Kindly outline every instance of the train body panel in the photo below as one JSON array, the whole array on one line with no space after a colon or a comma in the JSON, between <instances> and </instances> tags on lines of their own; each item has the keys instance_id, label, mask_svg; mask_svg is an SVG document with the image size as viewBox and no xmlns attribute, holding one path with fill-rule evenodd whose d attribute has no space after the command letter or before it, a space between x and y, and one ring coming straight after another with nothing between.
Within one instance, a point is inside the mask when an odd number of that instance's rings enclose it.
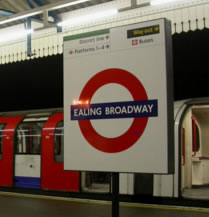
<instances>
[{"instance_id":1,"label":"train body panel","mask_svg":"<svg viewBox=\"0 0 209 217\"><path fill-rule=\"evenodd\" d=\"M119 179L120 177L120 183L119 181L120 185L119 190L120 194L133 195L134 193L134 174L129 174L121 173Z\"/></svg>"},{"instance_id":2,"label":"train body panel","mask_svg":"<svg viewBox=\"0 0 209 217\"><path fill-rule=\"evenodd\" d=\"M14 130L18 124L23 118L23 116L18 116L14 117L0 117L1 131L1 150L0 154L1 158L0 163L0 174L2 174L0 180L0 186L11 187L13 184L13 178L14 174L13 173L14 153L14 143L13 145L14 139L14 135L15 131Z\"/></svg>"},{"instance_id":3,"label":"train body panel","mask_svg":"<svg viewBox=\"0 0 209 217\"><path fill-rule=\"evenodd\" d=\"M173 191L174 185L174 175L154 175L153 188L153 196L164 197L173 197L174 195L174 189Z\"/></svg>"},{"instance_id":4,"label":"train body panel","mask_svg":"<svg viewBox=\"0 0 209 217\"><path fill-rule=\"evenodd\" d=\"M44 127L42 137L42 168L41 172L42 182L42 188L45 189L55 190L68 191L79 191L79 173L77 172L64 171L63 158L64 153L63 132L63 113L58 113L52 115L45 124Z\"/></svg>"},{"instance_id":5,"label":"train body panel","mask_svg":"<svg viewBox=\"0 0 209 217\"><path fill-rule=\"evenodd\" d=\"M41 164L41 160L40 155L15 155L15 164L14 181L14 185L15 187L32 188L39 189L40 187L40 179L41 175L40 172Z\"/></svg>"}]
</instances>

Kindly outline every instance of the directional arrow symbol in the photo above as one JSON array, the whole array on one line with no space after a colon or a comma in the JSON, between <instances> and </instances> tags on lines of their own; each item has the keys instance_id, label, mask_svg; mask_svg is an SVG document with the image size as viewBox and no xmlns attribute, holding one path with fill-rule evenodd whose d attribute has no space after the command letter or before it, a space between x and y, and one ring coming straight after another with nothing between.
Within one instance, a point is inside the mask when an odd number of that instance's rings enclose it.
<instances>
[{"instance_id":1,"label":"directional arrow symbol","mask_svg":"<svg viewBox=\"0 0 209 217\"><path fill-rule=\"evenodd\" d=\"M157 25L155 28L156 33L158 30L159 32L159 27Z\"/></svg>"}]
</instances>

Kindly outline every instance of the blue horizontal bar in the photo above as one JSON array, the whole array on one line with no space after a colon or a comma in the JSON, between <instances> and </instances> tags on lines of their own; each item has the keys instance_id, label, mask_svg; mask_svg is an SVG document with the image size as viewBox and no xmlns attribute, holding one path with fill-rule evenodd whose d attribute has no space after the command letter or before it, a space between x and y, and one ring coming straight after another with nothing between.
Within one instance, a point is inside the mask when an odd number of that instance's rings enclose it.
<instances>
[{"instance_id":1,"label":"blue horizontal bar","mask_svg":"<svg viewBox=\"0 0 209 217\"><path fill-rule=\"evenodd\" d=\"M15 176L15 180L14 185L16 187L27 188L40 189L40 178L32 177L25 177Z\"/></svg>"},{"instance_id":2,"label":"blue horizontal bar","mask_svg":"<svg viewBox=\"0 0 209 217\"><path fill-rule=\"evenodd\" d=\"M146 100L144 101L133 101L117 102L105 103L89 104L71 105L71 120L83 120L102 119L106 119L127 118L138 118L153 117L157 117L158 115L158 101L156 100Z\"/></svg>"}]
</instances>

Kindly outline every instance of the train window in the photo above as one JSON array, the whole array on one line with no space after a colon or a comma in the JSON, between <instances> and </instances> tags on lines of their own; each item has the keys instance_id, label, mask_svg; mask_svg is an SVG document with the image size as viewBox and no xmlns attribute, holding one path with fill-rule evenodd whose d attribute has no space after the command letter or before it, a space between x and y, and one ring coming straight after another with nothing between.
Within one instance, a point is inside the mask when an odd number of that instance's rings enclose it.
<instances>
[{"instance_id":1,"label":"train window","mask_svg":"<svg viewBox=\"0 0 209 217\"><path fill-rule=\"evenodd\" d=\"M6 124L0 124L0 161L2 159L3 147L3 134Z\"/></svg>"},{"instance_id":2,"label":"train window","mask_svg":"<svg viewBox=\"0 0 209 217\"><path fill-rule=\"evenodd\" d=\"M43 126L45 122L46 121L39 121L35 122L24 122L19 124L17 130L16 129L15 144L15 150L16 154L40 154L41 148L41 135Z\"/></svg>"},{"instance_id":3,"label":"train window","mask_svg":"<svg viewBox=\"0 0 209 217\"><path fill-rule=\"evenodd\" d=\"M56 162L63 162L64 148L64 143L63 130L64 132L63 125L63 121L60 121L57 125L55 130L54 141L54 158Z\"/></svg>"}]
</instances>

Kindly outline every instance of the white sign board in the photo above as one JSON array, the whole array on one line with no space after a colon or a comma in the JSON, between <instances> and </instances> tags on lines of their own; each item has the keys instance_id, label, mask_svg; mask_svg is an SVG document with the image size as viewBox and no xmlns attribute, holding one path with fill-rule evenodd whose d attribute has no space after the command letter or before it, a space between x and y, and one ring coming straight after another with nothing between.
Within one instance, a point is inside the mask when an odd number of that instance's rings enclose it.
<instances>
[{"instance_id":1,"label":"white sign board","mask_svg":"<svg viewBox=\"0 0 209 217\"><path fill-rule=\"evenodd\" d=\"M64 38L64 148L65 152L64 157L64 170L93 171L132 172L149 173L161 173L165 174L173 172L173 105L172 90L171 53L171 38L169 22L164 19L130 25L70 36Z\"/></svg>"}]
</instances>

